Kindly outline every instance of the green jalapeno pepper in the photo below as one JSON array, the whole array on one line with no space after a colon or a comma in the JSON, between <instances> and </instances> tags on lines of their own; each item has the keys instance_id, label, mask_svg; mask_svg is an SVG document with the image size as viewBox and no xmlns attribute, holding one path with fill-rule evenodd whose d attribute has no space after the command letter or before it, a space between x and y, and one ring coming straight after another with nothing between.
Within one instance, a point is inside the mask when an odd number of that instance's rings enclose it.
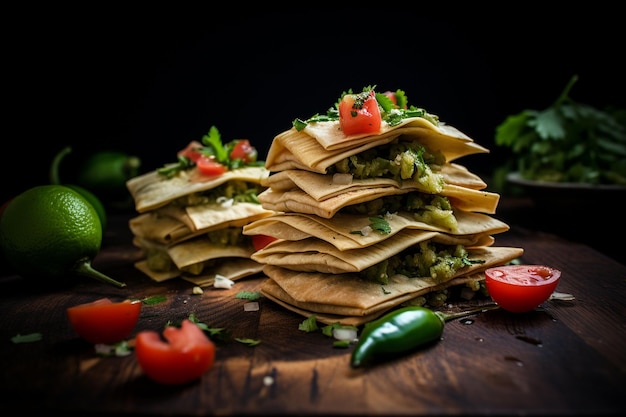
<instances>
[{"instance_id":1,"label":"green jalapeno pepper","mask_svg":"<svg viewBox=\"0 0 626 417\"><path fill-rule=\"evenodd\" d=\"M353 368L357 368L367 361L378 355L406 352L439 340L443 333L445 322L452 319L499 307L494 305L473 310L451 314L437 312L421 306L409 306L392 311L373 321L366 324L352 353L350 363Z\"/></svg>"}]
</instances>

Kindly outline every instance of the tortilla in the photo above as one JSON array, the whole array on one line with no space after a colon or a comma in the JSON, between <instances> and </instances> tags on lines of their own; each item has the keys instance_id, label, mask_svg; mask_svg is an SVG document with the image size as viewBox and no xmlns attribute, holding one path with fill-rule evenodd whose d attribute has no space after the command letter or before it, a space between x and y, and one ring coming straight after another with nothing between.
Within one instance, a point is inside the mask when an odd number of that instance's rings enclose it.
<instances>
[{"instance_id":1,"label":"tortilla","mask_svg":"<svg viewBox=\"0 0 626 417\"><path fill-rule=\"evenodd\" d=\"M215 281L215 277L219 275L231 280L234 281L261 273L263 268L263 265L249 259L239 258L234 259L224 259L217 265L210 268L210 273L202 273L196 276L185 275L181 275L181 278L198 286L205 287L213 285Z\"/></svg>"},{"instance_id":2,"label":"tortilla","mask_svg":"<svg viewBox=\"0 0 626 417\"><path fill-rule=\"evenodd\" d=\"M387 186L378 186L363 184L351 187L339 187L327 186L323 196L313 190L314 186L311 182L306 190L296 189L285 191L277 191L272 188L266 189L257 196L265 208L275 211L284 212L295 212L313 214L325 218L331 218L343 208L354 205L371 201L383 197L418 192L416 189L411 189L409 184L405 187ZM464 211L488 213L494 214L500 197L497 193L473 190L446 184L440 195L447 197L451 205ZM342 192L330 192L334 188L344 188ZM316 197L323 199L317 201Z\"/></svg>"},{"instance_id":3,"label":"tortilla","mask_svg":"<svg viewBox=\"0 0 626 417\"><path fill-rule=\"evenodd\" d=\"M333 274L340 274L350 272L361 272L390 258L411 247L416 247L419 243L428 241L448 245L464 245L469 251L473 248L483 247L494 242L493 238L487 235L454 236L435 232L429 232L421 230L405 229L389 238L374 245L346 250L339 250L329 242L313 237L295 241L289 241L285 240L277 241L252 254L252 259L260 263L282 267L297 271L319 272Z\"/></svg>"},{"instance_id":4,"label":"tortilla","mask_svg":"<svg viewBox=\"0 0 626 417\"><path fill-rule=\"evenodd\" d=\"M479 153L489 153L487 149L477 144L471 139L453 127L442 124L436 126L422 118L417 117L404 119L401 124L391 127L384 121L379 135L358 135L347 138L340 129L339 121L309 123L304 130L298 131L293 127L289 130L283 132L275 137L269 150L265 165L267 169L273 172L291 169L301 169L325 174L329 167L345 158L375 147L389 143L396 139L411 141L417 141L434 151L440 150L444 155L447 162L451 162L463 156Z\"/></svg>"},{"instance_id":5,"label":"tortilla","mask_svg":"<svg viewBox=\"0 0 626 417\"><path fill-rule=\"evenodd\" d=\"M358 216L351 214L337 214L330 219L326 219L315 215L296 213L278 213L250 223L243 228L243 233L247 235L267 235L289 240L298 240L314 237L321 239L341 250L347 250L366 247L376 244L390 238L395 234L405 229L411 229L429 232L441 232L454 235L475 235L480 234L491 235L505 232L509 230L509 225L497 219L484 214L460 211L456 210L455 214L457 221L457 228L454 233L437 226L430 225L414 219L411 214L399 213L385 217L392 231L387 234L372 232L366 235L353 232L362 230L371 223L367 216Z\"/></svg>"},{"instance_id":6,"label":"tortilla","mask_svg":"<svg viewBox=\"0 0 626 417\"><path fill-rule=\"evenodd\" d=\"M131 230L135 236L153 240L159 243L171 245L193 238L212 231L232 227L242 227L251 222L273 214L274 211L265 209L259 204L242 202L227 206L215 204L208 204L186 207L168 205L159 209L144 213L130 220L129 225Z\"/></svg>"},{"instance_id":7,"label":"tortilla","mask_svg":"<svg viewBox=\"0 0 626 417\"><path fill-rule=\"evenodd\" d=\"M127 180L126 185L134 200L136 212L142 213L159 208L180 197L193 193L209 190L232 180L240 180L260 184L263 178L269 176L269 171L264 167L251 166L227 171L221 175L213 177L199 177L195 167L187 171L182 171L176 176L170 179L160 175L156 170Z\"/></svg>"},{"instance_id":8,"label":"tortilla","mask_svg":"<svg viewBox=\"0 0 626 417\"><path fill-rule=\"evenodd\" d=\"M270 278L262 283L261 292L266 296L293 311L306 316L315 315L317 320L329 324L336 323L358 325L374 319L390 309L418 296L476 279L484 279L481 272L492 266L502 265L521 256L524 249L508 247L485 247L472 250L472 258L485 260L484 264L474 264L457 271L456 276L445 282L437 282L431 278L411 278L400 275L390 277L390 283L383 285L365 280L356 274L350 273L336 275L312 272L301 272L266 264L262 271Z\"/></svg>"}]
</instances>

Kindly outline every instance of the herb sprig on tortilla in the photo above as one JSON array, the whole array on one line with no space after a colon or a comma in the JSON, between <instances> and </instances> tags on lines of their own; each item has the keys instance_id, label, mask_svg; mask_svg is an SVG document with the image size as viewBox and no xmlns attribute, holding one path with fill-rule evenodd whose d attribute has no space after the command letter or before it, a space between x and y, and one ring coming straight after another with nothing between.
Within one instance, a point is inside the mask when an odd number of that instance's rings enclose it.
<instances>
[{"instance_id":1,"label":"herb sprig on tortilla","mask_svg":"<svg viewBox=\"0 0 626 417\"><path fill-rule=\"evenodd\" d=\"M376 93L375 97L379 107L381 115L383 121L387 122L390 126L394 126L398 124L404 119L414 117L421 117L428 120L435 125L438 125L439 119L437 115L431 114L425 110L408 104L408 100L404 91L399 89L394 92L389 91L382 93ZM350 94L354 94L358 97L375 90L376 86L368 86L363 88L362 93L354 93L352 89L343 92L335 104L327 110L326 114L317 114L305 120L297 118L292 122L293 126L299 131L303 130L309 123L335 121L339 120L339 106L344 96Z\"/></svg>"},{"instance_id":2,"label":"herb sprig on tortilla","mask_svg":"<svg viewBox=\"0 0 626 417\"><path fill-rule=\"evenodd\" d=\"M574 101L568 94L579 77L573 76L562 93L552 105L541 111L528 109L508 117L496 129L495 141L496 145L508 147L516 156L496 173L496 178L512 170L517 170L523 178L538 181L626 185L626 109L617 110L607 109L603 111L586 104Z\"/></svg>"},{"instance_id":3,"label":"herb sprig on tortilla","mask_svg":"<svg viewBox=\"0 0 626 417\"><path fill-rule=\"evenodd\" d=\"M177 163L172 164L168 164L156 170L158 173L168 178L172 178L180 172L190 169L197 166L203 168L212 175L218 175L228 170L240 168L248 166L264 166L265 162L257 159L258 155L256 148L250 145L248 139L236 139L223 144L221 135L216 127L212 126L207 134L201 138L201 142L195 141L190 142L185 149L179 151L177 155L178 159Z\"/></svg>"}]
</instances>

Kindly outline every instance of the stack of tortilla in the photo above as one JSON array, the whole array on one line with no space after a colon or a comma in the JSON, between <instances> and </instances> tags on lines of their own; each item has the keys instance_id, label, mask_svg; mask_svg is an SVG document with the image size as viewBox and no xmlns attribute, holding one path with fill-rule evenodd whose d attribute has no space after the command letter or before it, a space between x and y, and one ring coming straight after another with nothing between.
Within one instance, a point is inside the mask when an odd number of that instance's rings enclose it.
<instances>
[{"instance_id":1,"label":"stack of tortilla","mask_svg":"<svg viewBox=\"0 0 626 417\"><path fill-rule=\"evenodd\" d=\"M138 215L130 220L129 225L134 236L133 243L143 250L144 258L135 263L135 267L157 282L177 277L182 278L202 287L213 285L217 276L234 281L261 272L263 266L249 258L254 251L250 237L242 234L243 225L270 215L272 211L263 208L257 199L258 194L265 189L260 182L270 174L263 166L247 166L226 171L223 175L208 177L201 175L195 166L191 169L179 171L173 178L167 178L156 170L131 179L126 184L134 200ZM248 198L239 198L245 194Z\"/></svg>"},{"instance_id":2,"label":"stack of tortilla","mask_svg":"<svg viewBox=\"0 0 626 417\"><path fill-rule=\"evenodd\" d=\"M523 248L496 247L494 235L507 231L510 226L493 218L500 196L484 190L487 184L455 160L465 156L489 151L455 128L420 117L409 117L393 127L384 121L380 133L346 136L341 130L339 120L310 122L302 129L291 128L275 137L266 158L266 167L272 174L262 182L268 188L259 195L263 207L276 212L244 226L244 235L265 234L278 239L252 255L252 259L265 265L263 271L267 278L260 289L265 296L283 306L306 317L314 315L318 321L329 324L359 325L375 319L394 307L408 303L426 305L430 294L445 294L447 288L464 285L477 290L484 279L483 271L488 267L505 264L522 255ZM390 175L347 174L339 168L365 161L365 171L375 158L372 152L387 153L399 144L402 149L418 144L426 155L438 155L438 161L407 178L399 179ZM466 251L465 263L451 267L452 260L443 252L460 254L459 247ZM366 210L370 207L388 207L395 210L374 215ZM403 259L413 263L412 267L401 269L397 264ZM449 207L436 203L437 199L449 202ZM420 202L421 208L412 210L415 201Z\"/></svg>"}]
</instances>

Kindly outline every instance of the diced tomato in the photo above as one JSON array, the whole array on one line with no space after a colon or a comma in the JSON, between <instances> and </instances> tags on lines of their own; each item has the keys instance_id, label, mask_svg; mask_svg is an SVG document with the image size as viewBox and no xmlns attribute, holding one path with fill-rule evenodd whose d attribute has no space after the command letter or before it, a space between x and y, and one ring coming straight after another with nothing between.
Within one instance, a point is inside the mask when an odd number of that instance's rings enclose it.
<instances>
[{"instance_id":1,"label":"diced tomato","mask_svg":"<svg viewBox=\"0 0 626 417\"><path fill-rule=\"evenodd\" d=\"M195 162L199 172L206 176L218 176L223 174L227 170L226 166L221 164L214 159L203 155L199 156Z\"/></svg>"},{"instance_id":2,"label":"diced tomato","mask_svg":"<svg viewBox=\"0 0 626 417\"><path fill-rule=\"evenodd\" d=\"M94 344L112 344L122 341L128 337L136 325L140 315L142 303L138 301L125 300L121 302L114 302L107 298L102 298L93 302L79 305L68 308L67 312L70 323L75 332L82 338L87 341Z\"/></svg>"},{"instance_id":3,"label":"diced tomato","mask_svg":"<svg viewBox=\"0 0 626 417\"><path fill-rule=\"evenodd\" d=\"M197 150L203 147L201 143L197 141L191 141L186 147L178 152L178 154L186 157L193 162L197 162L195 161L203 155Z\"/></svg>"},{"instance_id":4,"label":"diced tomato","mask_svg":"<svg viewBox=\"0 0 626 417\"><path fill-rule=\"evenodd\" d=\"M258 153L256 148L251 145L248 139L239 139L236 143L230 155L231 160L240 159L245 163L249 163L257 161Z\"/></svg>"},{"instance_id":5,"label":"diced tomato","mask_svg":"<svg viewBox=\"0 0 626 417\"><path fill-rule=\"evenodd\" d=\"M375 97L375 93L372 89L371 91L358 94L346 94L339 103L339 119L341 128L346 136L365 133L375 133L380 131L382 121L379 107Z\"/></svg>"},{"instance_id":6,"label":"diced tomato","mask_svg":"<svg viewBox=\"0 0 626 417\"><path fill-rule=\"evenodd\" d=\"M135 354L138 362L144 373L153 380L162 384L171 385L187 383L199 378L212 367L215 356L215 345L198 326L186 318L180 328L168 325L163 332L164 341L157 332L144 330L138 333L135 340Z\"/></svg>"},{"instance_id":7,"label":"diced tomato","mask_svg":"<svg viewBox=\"0 0 626 417\"><path fill-rule=\"evenodd\" d=\"M533 310L549 298L556 288L561 275L559 270L544 265L507 265L489 268L485 272L485 283L490 296L501 308L511 312L525 312Z\"/></svg>"},{"instance_id":8,"label":"diced tomato","mask_svg":"<svg viewBox=\"0 0 626 417\"><path fill-rule=\"evenodd\" d=\"M253 247L254 247L256 251L263 249L266 246L270 243L276 240L276 238L271 236L265 235L253 235L252 238Z\"/></svg>"},{"instance_id":9,"label":"diced tomato","mask_svg":"<svg viewBox=\"0 0 626 417\"><path fill-rule=\"evenodd\" d=\"M391 91L385 91L383 94L389 98L394 104L395 105L397 106L397 101L395 93Z\"/></svg>"},{"instance_id":10,"label":"diced tomato","mask_svg":"<svg viewBox=\"0 0 626 417\"><path fill-rule=\"evenodd\" d=\"M401 105L398 104L398 99L396 93L388 90L383 93L386 96L394 103L394 107L396 108L400 108L407 109L408 105L405 103Z\"/></svg>"}]
</instances>

